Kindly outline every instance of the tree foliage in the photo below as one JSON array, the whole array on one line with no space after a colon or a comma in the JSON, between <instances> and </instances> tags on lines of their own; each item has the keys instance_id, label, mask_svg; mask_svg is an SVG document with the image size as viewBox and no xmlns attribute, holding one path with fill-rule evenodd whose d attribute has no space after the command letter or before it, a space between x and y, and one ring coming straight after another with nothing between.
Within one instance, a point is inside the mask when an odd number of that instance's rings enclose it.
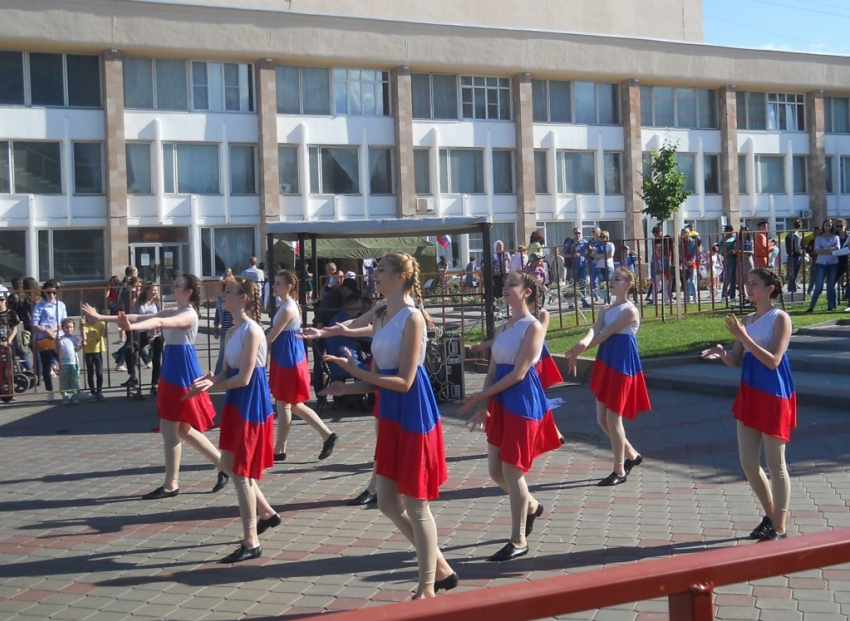
<instances>
[{"instance_id":1,"label":"tree foliage","mask_svg":"<svg viewBox=\"0 0 850 621\"><path fill-rule=\"evenodd\" d=\"M637 194L645 203L644 213L654 218L659 222L669 221L691 193L685 187L685 175L678 170L677 145L667 140L660 150L651 152L650 175L646 176L642 172L642 191Z\"/></svg>"}]
</instances>

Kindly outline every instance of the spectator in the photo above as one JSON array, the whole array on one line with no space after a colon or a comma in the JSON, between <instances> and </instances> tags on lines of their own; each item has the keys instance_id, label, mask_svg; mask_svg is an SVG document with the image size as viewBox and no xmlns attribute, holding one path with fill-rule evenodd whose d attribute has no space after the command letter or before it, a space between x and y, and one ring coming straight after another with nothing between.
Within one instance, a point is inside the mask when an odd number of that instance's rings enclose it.
<instances>
[{"instance_id":1,"label":"spectator","mask_svg":"<svg viewBox=\"0 0 850 621\"><path fill-rule=\"evenodd\" d=\"M511 257L510 264L510 271L524 271L524 270L528 263L528 257L526 245L519 245L516 253Z\"/></svg>"},{"instance_id":2,"label":"spectator","mask_svg":"<svg viewBox=\"0 0 850 621\"><path fill-rule=\"evenodd\" d=\"M510 270L511 257L510 253L506 252L503 241L497 240L494 244L494 251L491 256L494 298L502 299L504 284L504 278Z\"/></svg>"},{"instance_id":3,"label":"spectator","mask_svg":"<svg viewBox=\"0 0 850 621\"><path fill-rule=\"evenodd\" d=\"M106 306L108 314L113 316L117 315L118 309L118 300L121 286L121 282L117 275L113 275L108 282L105 297Z\"/></svg>"},{"instance_id":4,"label":"spectator","mask_svg":"<svg viewBox=\"0 0 850 621\"><path fill-rule=\"evenodd\" d=\"M546 271L543 265L543 261L541 256L537 254L531 254L529 258L529 262L524 271L534 276L541 288L541 291L545 292Z\"/></svg>"},{"instance_id":5,"label":"spectator","mask_svg":"<svg viewBox=\"0 0 850 621\"><path fill-rule=\"evenodd\" d=\"M258 284L258 287L261 287L265 280L265 275L262 269L258 265L258 260L256 256L249 257L249 267L244 270L241 274L242 277L249 279Z\"/></svg>"},{"instance_id":6,"label":"spectator","mask_svg":"<svg viewBox=\"0 0 850 621\"><path fill-rule=\"evenodd\" d=\"M574 266L573 258L575 247L575 232L569 237L565 238L561 248L561 255L564 261L564 266L566 270L566 279L570 281L574 280Z\"/></svg>"},{"instance_id":7,"label":"spectator","mask_svg":"<svg viewBox=\"0 0 850 621\"><path fill-rule=\"evenodd\" d=\"M42 285L42 297L35 305L33 312L33 327L42 375L48 395L47 400L52 403L56 398L53 389L52 374L58 372L58 363L56 355L56 339L59 334L62 323L67 317L67 311L64 303L58 300L58 285L56 280L49 279Z\"/></svg>"},{"instance_id":8,"label":"spectator","mask_svg":"<svg viewBox=\"0 0 850 621\"><path fill-rule=\"evenodd\" d=\"M223 281L234 278L233 277L233 272L232 268L228 267L229 268L226 268L223 274L220 278L221 281Z\"/></svg>"},{"instance_id":9,"label":"spectator","mask_svg":"<svg viewBox=\"0 0 850 621\"><path fill-rule=\"evenodd\" d=\"M794 294L797 290L796 280L800 269L803 252L802 249L802 239L799 231L802 227L802 220L796 219L793 224L792 231L786 235L785 242L787 277L787 291Z\"/></svg>"},{"instance_id":10,"label":"spectator","mask_svg":"<svg viewBox=\"0 0 850 621\"><path fill-rule=\"evenodd\" d=\"M436 266L439 280L441 285L442 291L445 295L448 289L448 281L449 277L448 274L449 266L445 256L441 256Z\"/></svg>"},{"instance_id":11,"label":"spectator","mask_svg":"<svg viewBox=\"0 0 850 621\"><path fill-rule=\"evenodd\" d=\"M814 252L816 256L816 280L814 292L811 298L810 305L806 312L812 313L826 281L827 305L827 311L836 310L837 304L835 287L838 262L838 257L832 254L841 247L839 237L835 234L832 219L827 219L822 223L821 233L814 241Z\"/></svg>"},{"instance_id":12,"label":"spectator","mask_svg":"<svg viewBox=\"0 0 850 621\"><path fill-rule=\"evenodd\" d=\"M609 231L599 231L597 244L594 253L594 262L597 276L596 287L593 292L595 297L599 297L598 292L599 282L604 281L606 285L606 302L610 303L610 293L608 286L614 271L614 262L615 246L610 241Z\"/></svg>"},{"instance_id":13,"label":"spectator","mask_svg":"<svg viewBox=\"0 0 850 621\"><path fill-rule=\"evenodd\" d=\"M222 301L222 296L227 285L232 280L223 280L221 283L221 293L217 296L216 305L213 323L214 327L213 337L219 341L219 349L214 374L219 376L223 363L224 347L228 330L233 326L233 318L230 312L223 308Z\"/></svg>"},{"instance_id":14,"label":"spectator","mask_svg":"<svg viewBox=\"0 0 850 621\"><path fill-rule=\"evenodd\" d=\"M587 240L582 237L581 229L577 228L573 230L573 260L574 282L578 288L581 298L582 306L585 308L591 307L586 298L589 262L590 246Z\"/></svg>"},{"instance_id":15,"label":"spectator","mask_svg":"<svg viewBox=\"0 0 850 621\"><path fill-rule=\"evenodd\" d=\"M61 322L61 331L56 341L56 353L59 359L60 379L60 387L62 391L64 405L73 404L79 404L78 393L80 389L80 369L78 352L82 349L79 337L74 335L75 325L73 320L67 317Z\"/></svg>"},{"instance_id":16,"label":"spectator","mask_svg":"<svg viewBox=\"0 0 850 621\"><path fill-rule=\"evenodd\" d=\"M722 297L722 301L735 301L737 292L737 275L738 255L737 250L738 244L733 225L724 225L724 238L722 241L722 252L724 259L724 263L725 283Z\"/></svg>"},{"instance_id":17,"label":"spectator","mask_svg":"<svg viewBox=\"0 0 850 621\"><path fill-rule=\"evenodd\" d=\"M533 231L530 236L530 242L528 246L528 255L536 254L542 257L544 254L544 248L545 241L542 235L537 231Z\"/></svg>"},{"instance_id":18,"label":"spectator","mask_svg":"<svg viewBox=\"0 0 850 621\"><path fill-rule=\"evenodd\" d=\"M479 284L479 273L474 257L470 257L469 261L465 268L464 287L465 292L469 293L473 293L477 291Z\"/></svg>"},{"instance_id":19,"label":"spectator","mask_svg":"<svg viewBox=\"0 0 850 621\"><path fill-rule=\"evenodd\" d=\"M741 296L745 304L749 304L749 300L745 291L745 285L746 275L750 273L755 267L755 249L753 237L748 227L742 225L740 228L739 237L738 252L739 260L738 264L739 274L739 288Z\"/></svg>"},{"instance_id":20,"label":"spectator","mask_svg":"<svg viewBox=\"0 0 850 621\"><path fill-rule=\"evenodd\" d=\"M623 245L621 249L623 257L623 263L626 269L628 269L632 274L637 275L637 262L638 258L636 252L632 251L628 245Z\"/></svg>"},{"instance_id":21,"label":"spectator","mask_svg":"<svg viewBox=\"0 0 850 621\"><path fill-rule=\"evenodd\" d=\"M20 319L16 311L9 307L10 291L4 286L0 284L0 347L7 348L12 356L18 356L16 343L18 340L18 334L20 330Z\"/></svg>"},{"instance_id":22,"label":"spectator","mask_svg":"<svg viewBox=\"0 0 850 621\"><path fill-rule=\"evenodd\" d=\"M553 246L551 251L547 256L548 269L550 282L555 283L559 287L565 286L567 277L567 271L565 258L562 256L557 247Z\"/></svg>"},{"instance_id":23,"label":"spectator","mask_svg":"<svg viewBox=\"0 0 850 621\"><path fill-rule=\"evenodd\" d=\"M663 243L659 241L655 243L650 268L650 274L653 281L653 296L652 303L657 305L659 291L662 295L662 304L667 305L670 300L670 262L669 257L663 248Z\"/></svg>"},{"instance_id":24,"label":"spectator","mask_svg":"<svg viewBox=\"0 0 850 621\"><path fill-rule=\"evenodd\" d=\"M680 274L682 280L682 286L685 292L685 301L697 303L697 280L698 254L698 248L696 238L690 236L690 232L687 228L683 228L680 233L681 239Z\"/></svg>"},{"instance_id":25,"label":"spectator","mask_svg":"<svg viewBox=\"0 0 850 621\"><path fill-rule=\"evenodd\" d=\"M838 218L835 222L835 231L839 239L839 249L847 253L846 249L850 248L850 238L846 230L845 220ZM848 254L839 254L837 257L838 260L836 278L836 283L840 290L842 277L847 273L848 263ZM845 299L847 307L844 312L850 312L850 281L848 281L845 291Z\"/></svg>"},{"instance_id":26,"label":"spectator","mask_svg":"<svg viewBox=\"0 0 850 621\"><path fill-rule=\"evenodd\" d=\"M806 245L806 257L809 261L809 273L808 294L811 295L814 288L816 277L817 256L814 247L815 241L821 234L821 227L814 227L811 238L810 237Z\"/></svg>"},{"instance_id":27,"label":"spectator","mask_svg":"<svg viewBox=\"0 0 850 621\"><path fill-rule=\"evenodd\" d=\"M82 343L87 374L88 386L90 393L90 401L104 401L104 396L102 392L103 382L103 361L102 354L105 350L106 332L106 326L105 322L83 316L81 331Z\"/></svg>"},{"instance_id":28,"label":"spectator","mask_svg":"<svg viewBox=\"0 0 850 621\"><path fill-rule=\"evenodd\" d=\"M768 229L769 223L766 221L760 221L757 225L757 232L755 236L755 245L754 254L755 266L760 267L767 267L770 265L769 258L770 251L768 239Z\"/></svg>"},{"instance_id":29,"label":"spectator","mask_svg":"<svg viewBox=\"0 0 850 621\"><path fill-rule=\"evenodd\" d=\"M768 244L769 251L768 260L768 267L771 269L778 269L779 265L778 262L779 252L779 248L777 244L775 239L771 239Z\"/></svg>"},{"instance_id":30,"label":"spectator","mask_svg":"<svg viewBox=\"0 0 850 621\"><path fill-rule=\"evenodd\" d=\"M323 288L323 297L342 284L345 279L344 274L338 269L336 263L330 262L326 264L325 268L327 279Z\"/></svg>"}]
</instances>

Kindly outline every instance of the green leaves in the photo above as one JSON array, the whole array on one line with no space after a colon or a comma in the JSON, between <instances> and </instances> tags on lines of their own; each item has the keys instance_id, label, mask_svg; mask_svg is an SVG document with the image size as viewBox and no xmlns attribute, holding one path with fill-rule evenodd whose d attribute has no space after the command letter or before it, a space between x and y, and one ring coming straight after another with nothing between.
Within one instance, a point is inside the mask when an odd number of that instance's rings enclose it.
<instances>
[{"instance_id":1,"label":"green leaves","mask_svg":"<svg viewBox=\"0 0 850 621\"><path fill-rule=\"evenodd\" d=\"M643 212L661 222L670 220L691 193L685 189L685 175L678 170L678 161L676 156L678 145L666 140L664 144L660 150L651 152L650 175L646 176L642 172L642 192L638 192L638 196L644 201L645 205Z\"/></svg>"}]
</instances>

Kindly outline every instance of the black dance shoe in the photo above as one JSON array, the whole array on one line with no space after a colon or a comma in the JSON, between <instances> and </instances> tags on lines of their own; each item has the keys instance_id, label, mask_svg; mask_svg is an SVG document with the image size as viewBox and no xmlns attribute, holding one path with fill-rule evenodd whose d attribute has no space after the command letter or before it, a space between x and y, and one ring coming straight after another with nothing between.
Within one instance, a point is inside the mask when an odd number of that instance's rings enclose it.
<instances>
[{"instance_id":1,"label":"black dance shoe","mask_svg":"<svg viewBox=\"0 0 850 621\"><path fill-rule=\"evenodd\" d=\"M620 475L615 472L613 472L604 479L598 482L597 486L614 486L619 485L626 482L627 478L627 474Z\"/></svg>"},{"instance_id":2,"label":"black dance shoe","mask_svg":"<svg viewBox=\"0 0 850 621\"><path fill-rule=\"evenodd\" d=\"M441 590L449 591L455 588L459 585L459 578L458 573L454 572L446 578L434 582L434 589L435 593Z\"/></svg>"},{"instance_id":3,"label":"black dance shoe","mask_svg":"<svg viewBox=\"0 0 850 621\"><path fill-rule=\"evenodd\" d=\"M142 499L147 500L153 500L169 498L179 495L179 488L169 491L164 490L162 486L142 496Z\"/></svg>"},{"instance_id":4,"label":"black dance shoe","mask_svg":"<svg viewBox=\"0 0 850 621\"><path fill-rule=\"evenodd\" d=\"M237 550L225 557L219 562L223 564L230 564L258 558L262 555L262 547L258 546L254 548L249 548L242 544L241 543Z\"/></svg>"},{"instance_id":5,"label":"black dance shoe","mask_svg":"<svg viewBox=\"0 0 850 621\"><path fill-rule=\"evenodd\" d=\"M641 464L643 460L641 455L639 454L633 459L624 459L624 468L626 476L628 476L633 468Z\"/></svg>"},{"instance_id":6,"label":"black dance shoe","mask_svg":"<svg viewBox=\"0 0 850 621\"><path fill-rule=\"evenodd\" d=\"M512 542L508 542L503 548L489 558L488 561L495 562L502 562L514 559L526 555L528 552L528 546L520 548L515 546Z\"/></svg>"},{"instance_id":7,"label":"black dance shoe","mask_svg":"<svg viewBox=\"0 0 850 621\"><path fill-rule=\"evenodd\" d=\"M337 433L333 433L324 441L322 450L318 457L319 460L323 460L331 456L333 452L334 446L338 439Z\"/></svg>"},{"instance_id":8,"label":"black dance shoe","mask_svg":"<svg viewBox=\"0 0 850 621\"><path fill-rule=\"evenodd\" d=\"M749 539L755 539L762 540L766 539L768 532L773 530L773 523L771 518L765 515L760 523L749 535Z\"/></svg>"},{"instance_id":9,"label":"black dance shoe","mask_svg":"<svg viewBox=\"0 0 850 621\"><path fill-rule=\"evenodd\" d=\"M284 452L282 453L275 453L273 458L274 462L286 461L286 455L288 455Z\"/></svg>"},{"instance_id":10,"label":"black dance shoe","mask_svg":"<svg viewBox=\"0 0 850 621\"><path fill-rule=\"evenodd\" d=\"M534 523L536 518L541 516L544 510L542 503L538 502L538 507L534 513L529 514L526 516L525 535L527 537L531 534L533 529Z\"/></svg>"},{"instance_id":11,"label":"black dance shoe","mask_svg":"<svg viewBox=\"0 0 850 621\"><path fill-rule=\"evenodd\" d=\"M350 500L346 504L349 506L360 506L378 502L377 501L377 494L372 493L367 489L355 498Z\"/></svg>"},{"instance_id":12,"label":"black dance shoe","mask_svg":"<svg viewBox=\"0 0 850 621\"><path fill-rule=\"evenodd\" d=\"M216 483L212 489L212 493L216 493L222 489L226 486L229 480L229 476L225 473L223 471L219 471Z\"/></svg>"},{"instance_id":13,"label":"black dance shoe","mask_svg":"<svg viewBox=\"0 0 850 621\"><path fill-rule=\"evenodd\" d=\"M258 535L263 534L267 529L279 526L282 522L279 514L275 513L274 515L268 518L262 519L258 519L256 529Z\"/></svg>"},{"instance_id":14,"label":"black dance shoe","mask_svg":"<svg viewBox=\"0 0 850 621\"><path fill-rule=\"evenodd\" d=\"M788 538L787 537L787 533L778 534L772 526L770 526L762 537L759 538L759 543L769 541L774 541Z\"/></svg>"}]
</instances>

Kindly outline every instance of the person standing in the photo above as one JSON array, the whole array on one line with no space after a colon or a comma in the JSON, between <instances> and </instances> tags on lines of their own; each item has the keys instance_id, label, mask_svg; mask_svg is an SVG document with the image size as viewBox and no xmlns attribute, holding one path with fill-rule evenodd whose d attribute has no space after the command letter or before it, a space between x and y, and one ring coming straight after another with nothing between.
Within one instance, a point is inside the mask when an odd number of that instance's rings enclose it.
<instances>
[{"instance_id":1,"label":"person standing","mask_svg":"<svg viewBox=\"0 0 850 621\"><path fill-rule=\"evenodd\" d=\"M769 257L770 253L768 231L769 223L766 221L760 221L757 225L757 231L755 235L755 241L754 256L755 266L760 267L769 267Z\"/></svg>"},{"instance_id":2,"label":"person standing","mask_svg":"<svg viewBox=\"0 0 850 621\"><path fill-rule=\"evenodd\" d=\"M235 563L260 557L263 553L257 537L268 529L281 525L281 519L266 499L258 484L265 470L273 466L273 406L271 402L265 366L267 349L266 339L260 324L262 309L260 290L256 283L246 278L237 277L229 280L222 295L224 306L234 319L234 323L226 338L223 367L220 374L209 374L195 380L192 391L185 398L192 398L213 389L224 390L225 394L220 436L221 467L232 479L236 489L243 530L243 540L235 551L222 559L221 563Z\"/></svg>"},{"instance_id":3,"label":"person standing","mask_svg":"<svg viewBox=\"0 0 850 621\"><path fill-rule=\"evenodd\" d=\"M62 323L67 317L67 311L64 303L57 299L59 287L57 281L50 279L44 282L41 292L42 296L33 309L33 327L43 380L48 394L47 400L51 402L57 398L53 391L52 375L59 372L56 354L55 342Z\"/></svg>"},{"instance_id":4,"label":"person standing","mask_svg":"<svg viewBox=\"0 0 850 621\"><path fill-rule=\"evenodd\" d=\"M839 249L842 253L847 252L850 247L850 235L847 233L845 220L840 218L835 220L835 231L839 239ZM836 257L838 258L836 277L835 282L840 291L842 285L841 281L848 270L848 254L840 254ZM844 290L844 295L846 306L845 312L850 312L850 280L848 280Z\"/></svg>"},{"instance_id":5,"label":"person standing","mask_svg":"<svg viewBox=\"0 0 850 621\"><path fill-rule=\"evenodd\" d=\"M60 377L60 388L62 392L64 405L80 403L78 394L80 389L80 366L78 353L81 349L81 343L80 338L74 335L75 323L71 318L66 317L61 323L61 331L55 343L57 357L59 361Z\"/></svg>"},{"instance_id":6,"label":"person standing","mask_svg":"<svg viewBox=\"0 0 850 621\"><path fill-rule=\"evenodd\" d=\"M439 496L439 487L448 479L439 410L424 366L426 339L426 315L408 302L422 303L419 265L415 258L405 253L389 253L381 259L375 272L376 291L385 297L386 305L377 308L374 315L372 352L378 372L363 369L349 352L346 358L325 355L326 362L333 362L360 381L355 384L335 383L328 387L328 393L334 396L379 390L376 463L378 507L416 548L419 571L418 587L413 599L433 597L438 590L451 590L458 585L459 579L439 550L437 527L428 503Z\"/></svg>"},{"instance_id":7,"label":"person standing","mask_svg":"<svg viewBox=\"0 0 850 621\"><path fill-rule=\"evenodd\" d=\"M271 352L270 375L270 385L278 410L278 427L274 450L274 461L286 460L286 446L294 414L303 420L322 437L323 443L318 459L323 460L331 456L338 438L337 434L331 431L314 410L305 405L310 397L310 373L303 341L295 337L301 332L301 314L296 300L298 293L298 278L293 272L284 270L275 275L273 291L275 295L280 297L281 303L267 336L268 345Z\"/></svg>"},{"instance_id":8,"label":"person standing","mask_svg":"<svg viewBox=\"0 0 850 621\"><path fill-rule=\"evenodd\" d=\"M82 339L84 358L87 374L87 380L90 393L90 401L103 401L104 397L102 392L103 382L103 360L102 355L105 350L106 328L105 322L90 319L82 315Z\"/></svg>"},{"instance_id":9,"label":"person standing","mask_svg":"<svg viewBox=\"0 0 850 621\"><path fill-rule=\"evenodd\" d=\"M786 521L790 500L790 483L785 460L785 448L796 425L796 397L787 350L792 330L791 320L787 314L773 305L773 301L781 296L781 283L776 274L766 268L756 268L747 275L746 293L755 306L755 312L741 321L734 315L726 316L726 328L736 339L731 351L719 344L701 353L702 358L710 360L720 359L728 366L735 366L743 359L740 387L732 409L736 419L740 462L749 483L766 514L761 522L750 534L750 538L765 541L786 538ZM769 483L760 464L762 447L770 476Z\"/></svg>"},{"instance_id":10,"label":"person standing","mask_svg":"<svg viewBox=\"0 0 850 621\"><path fill-rule=\"evenodd\" d=\"M213 322L214 328L213 335L215 339L219 340L219 351L214 370L215 375L220 374L223 363L224 350L227 332L233 324L233 317L223 306L223 296L227 285L232 279L232 277L221 281L221 294L217 297L214 317Z\"/></svg>"},{"instance_id":11,"label":"person standing","mask_svg":"<svg viewBox=\"0 0 850 621\"><path fill-rule=\"evenodd\" d=\"M837 305L835 285L838 263L838 258L832 253L840 248L840 241L833 228L833 222L830 218L822 222L821 233L815 238L813 251L816 258L816 270L815 286L807 313L812 313L826 282L827 310L832 311L836 309Z\"/></svg>"},{"instance_id":12,"label":"person standing","mask_svg":"<svg viewBox=\"0 0 850 621\"><path fill-rule=\"evenodd\" d=\"M642 457L627 440L622 419L634 420L639 412L650 411L651 407L637 347L636 336L640 323L640 316L636 307L627 297L634 284L634 274L623 268L619 268L612 279L612 288L615 298L611 305L604 308L595 324L583 339L567 352L570 368L575 376L578 356L588 349L599 346L590 386L596 398L597 421L605 434L610 438L614 459L614 467L611 474L599 482L598 486L613 486L625 483L632 469L643 462Z\"/></svg>"},{"instance_id":13,"label":"person standing","mask_svg":"<svg viewBox=\"0 0 850 621\"><path fill-rule=\"evenodd\" d=\"M172 294L177 308L164 310L152 315L120 314L116 317L103 316L90 306L83 303L82 312L91 319L107 322L116 322L127 332L161 330L165 344L156 404L160 421L165 460L165 481L163 485L141 497L147 501L174 497L179 494L179 476L182 442L188 443L217 468L218 477L212 492L218 492L226 485L229 477L220 467L220 453L203 433L213 426L215 413L209 396L203 393L187 399L195 379L202 376L194 346L199 326L200 280L194 275L185 273L176 278L172 286Z\"/></svg>"},{"instance_id":14,"label":"person standing","mask_svg":"<svg viewBox=\"0 0 850 621\"><path fill-rule=\"evenodd\" d=\"M153 330L140 333L139 340L140 354L143 358L147 355L147 368L152 368L150 394L156 396L158 389L158 382L161 370L163 347L162 333L158 330ZM150 315L158 313L162 308L162 303L159 294L159 286L154 282L148 282L142 289L137 301L140 315ZM151 350L149 354L145 354L147 348Z\"/></svg>"},{"instance_id":15,"label":"person standing","mask_svg":"<svg viewBox=\"0 0 850 621\"><path fill-rule=\"evenodd\" d=\"M494 250L491 256L493 283L493 294L495 298L500 299L502 294L505 276L509 269L509 265L511 261L511 255L505 251L504 244L502 240L497 240L494 244Z\"/></svg>"},{"instance_id":16,"label":"person standing","mask_svg":"<svg viewBox=\"0 0 850 621\"><path fill-rule=\"evenodd\" d=\"M800 231L802 227L802 220L796 219L793 224L792 231L786 235L785 243L787 278L787 292L792 293L797 293L797 276L799 272L803 255Z\"/></svg>"},{"instance_id":17,"label":"person standing","mask_svg":"<svg viewBox=\"0 0 850 621\"><path fill-rule=\"evenodd\" d=\"M265 275L263 270L258 267L258 260L256 256L250 257L248 262L249 264L248 268L244 269L241 275L244 278L250 279L258 285L261 288L265 280Z\"/></svg>"},{"instance_id":18,"label":"person standing","mask_svg":"<svg viewBox=\"0 0 850 621\"><path fill-rule=\"evenodd\" d=\"M724 274L725 274L722 298L722 302L734 302L737 294L738 250L737 238L732 225L728 224L724 226L724 237L721 244L723 259L724 257Z\"/></svg>"}]
</instances>

